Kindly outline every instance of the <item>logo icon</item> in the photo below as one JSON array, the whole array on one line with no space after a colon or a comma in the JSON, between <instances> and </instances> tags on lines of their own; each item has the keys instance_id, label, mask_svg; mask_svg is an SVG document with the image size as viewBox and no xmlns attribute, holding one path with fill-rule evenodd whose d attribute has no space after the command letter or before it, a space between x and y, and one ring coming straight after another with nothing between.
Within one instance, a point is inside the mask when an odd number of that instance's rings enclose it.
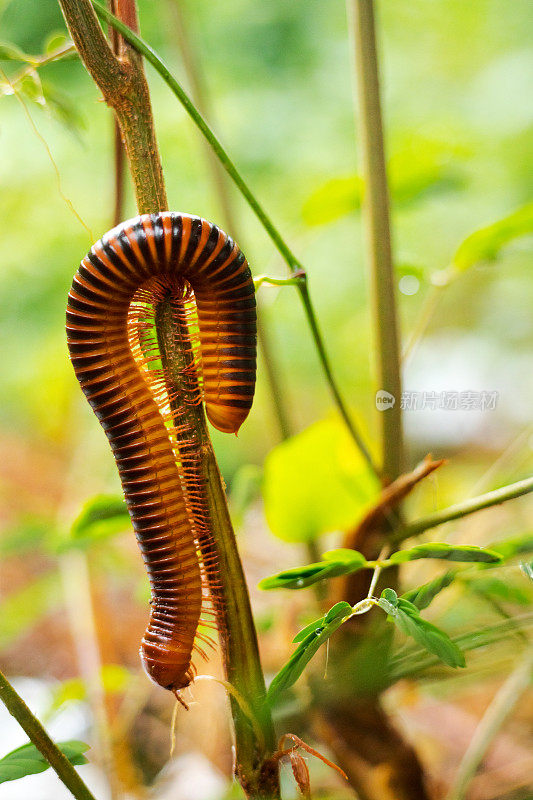
<instances>
[{"instance_id":1,"label":"logo icon","mask_svg":"<svg viewBox=\"0 0 533 800\"><path fill-rule=\"evenodd\" d=\"M394 396L390 393L385 390L379 390L376 392L375 401L377 410L381 411L385 411L391 408L395 405L396 400Z\"/></svg>"}]
</instances>

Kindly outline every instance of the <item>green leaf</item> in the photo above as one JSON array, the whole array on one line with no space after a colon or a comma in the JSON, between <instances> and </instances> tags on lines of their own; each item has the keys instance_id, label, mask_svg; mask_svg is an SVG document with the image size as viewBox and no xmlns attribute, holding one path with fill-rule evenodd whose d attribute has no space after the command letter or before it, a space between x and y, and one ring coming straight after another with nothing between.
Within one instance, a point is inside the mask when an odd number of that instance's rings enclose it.
<instances>
[{"instance_id":1,"label":"green leaf","mask_svg":"<svg viewBox=\"0 0 533 800\"><path fill-rule=\"evenodd\" d=\"M71 526L71 539L61 549L68 549L72 547L85 548L96 542L114 535L125 530L129 527L129 515L123 498L117 495L97 495L89 500L84 504L80 513Z\"/></svg>"},{"instance_id":2,"label":"green leaf","mask_svg":"<svg viewBox=\"0 0 533 800\"><path fill-rule=\"evenodd\" d=\"M525 576L533 581L533 562L529 563L528 562L524 562L520 564L520 567Z\"/></svg>"},{"instance_id":3,"label":"green leaf","mask_svg":"<svg viewBox=\"0 0 533 800\"><path fill-rule=\"evenodd\" d=\"M29 775L44 772L50 765L32 742L12 751L0 759L0 783L19 779ZM58 744L57 746L74 767L88 763L88 760L83 753L89 749L89 745L77 740L72 740Z\"/></svg>"},{"instance_id":4,"label":"green leaf","mask_svg":"<svg viewBox=\"0 0 533 800\"><path fill-rule=\"evenodd\" d=\"M270 706L276 701L280 694L288 689L298 680L306 666L318 650L343 623L353 610L348 602L340 602L334 606L320 619L307 626L300 632L295 639L299 644L292 656L273 679L267 693L267 701ZM309 632L304 636L305 631Z\"/></svg>"},{"instance_id":5,"label":"green leaf","mask_svg":"<svg viewBox=\"0 0 533 800\"><path fill-rule=\"evenodd\" d=\"M505 561L519 554L531 552L533 551L533 533L529 532L519 536L497 542L490 545L490 549L494 552L498 553Z\"/></svg>"},{"instance_id":6,"label":"green leaf","mask_svg":"<svg viewBox=\"0 0 533 800\"><path fill-rule=\"evenodd\" d=\"M357 566L364 567L367 563L365 557L358 551L348 548L338 548L326 552L322 554L322 558L326 561L329 561L346 564L352 566Z\"/></svg>"},{"instance_id":7,"label":"green leaf","mask_svg":"<svg viewBox=\"0 0 533 800\"><path fill-rule=\"evenodd\" d=\"M449 145L421 138L417 138L390 159L388 167L392 197L395 204L405 206L436 192L455 189L463 184L456 166L458 152L453 152ZM352 174L329 179L313 191L304 204L302 211L303 219L307 225L314 226L329 223L360 210L364 191L364 182L360 175Z\"/></svg>"},{"instance_id":8,"label":"green leaf","mask_svg":"<svg viewBox=\"0 0 533 800\"><path fill-rule=\"evenodd\" d=\"M52 32L46 40L44 47L44 52L49 55L62 48L69 42L68 38L65 33L61 32Z\"/></svg>"},{"instance_id":9,"label":"green leaf","mask_svg":"<svg viewBox=\"0 0 533 800\"><path fill-rule=\"evenodd\" d=\"M403 598L397 598L396 593L389 589L384 589L378 604L389 616L403 633L411 637L430 652L436 656L450 667L465 667L464 655L446 633L421 617L418 609L414 604Z\"/></svg>"},{"instance_id":10,"label":"green leaf","mask_svg":"<svg viewBox=\"0 0 533 800\"><path fill-rule=\"evenodd\" d=\"M36 70L31 70L25 74L20 82L18 91L28 100L44 107L46 103L43 93L42 83L38 73Z\"/></svg>"},{"instance_id":11,"label":"green leaf","mask_svg":"<svg viewBox=\"0 0 533 800\"><path fill-rule=\"evenodd\" d=\"M349 528L361 515L363 508L377 496L379 487L376 479L357 449L338 417L326 419L312 425L301 433L276 446L269 454L265 462L263 493L267 521L273 533L284 541L295 542L305 542L315 539L323 533Z\"/></svg>"},{"instance_id":12,"label":"green leaf","mask_svg":"<svg viewBox=\"0 0 533 800\"><path fill-rule=\"evenodd\" d=\"M463 545L450 545L446 543L429 543L418 545L409 549L399 551L390 556L389 560L394 564L398 564L419 559L428 558L443 559L458 562L467 562L500 563L502 559L498 553L477 546Z\"/></svg>"},{"instance_id":13,"label":"green leaf","mask_svg":"<svg viewBox=\"0 0 533 800\"><path fill-rule=\"evenodd\" d=\"M32 64L36 63L36 58L25 53L15 44L8 42L0 42L0 61L17 61Z\"/></svg>"},{"instance_id":14,"label":"green leaf","mask_svg":"<svg viewBox=\"0 0 533 800\"><path fill-rule=\"evenodd\" d=\"M360 208L361 204L364 183L361 177L357 175L350 175L330 179L312 193L304 204L302 211L303 218L306 224L311 226L320 225L334 221Z\"/></svg>"},{"instance_id":15,"label":"green leaf","mask_svg":"<svg viewBox=\"0 0 533 800\"><path fill-rule=\"evenodd\" d=\"M263 590L286 589L301 589L309 586L326 578L337 577L353 571L350 567L342 563L338 564L333 562L317 562L312 564L283 571L275 575L265 578L259 582L259 588Z\"/></svg>"},{"instance_id":16,"label":"green leaf","mask_svg":"<svg viewBox=\"0 0 533 800\"><path fill-rule=\"evenodd\" d=\"M383 590L381 597L378 601L378 606L382 608L389 616L393 616L396 614L398 606L398 598L397 594L392 588L387 588Z\"/></svg>"},{"instance_id":17,"label":"green leaf","mask_svg":"<svg viewBox=\"0 0 533 800\"><path fill-rule=\"evenodd\" d=\"M457 250L452 262L452 267L457 271L461 272L483 261L493 261L498 257L503 247L519 237L533 232L533 202L521 207L505 217L470 234L461 244Z\"/></svg>"},{"instance_id":18,"label":"green leaf","mask_svg":"<svg viewBox=\"0 0 533 800\"><path fill-rule=\"evenodd\" d=\"M348 549L331 550L323 555L324 561L289 569L264 579L259 584L259 588L263 590L286 589L302 589L325 579L336 577L353 573L365 567L367 563L363 555L356 551Z\"/></svg>"},{"instance_id":19,"label":"green leaf","mask_svg":"<svg viewBox=\"0 0 533 800\"><path fill-rule=\"evenodd\" d=\"M428 607L436 596L453 582L456 574L454 571L448 571L426 583L403 594L402 598L410 602L419 610L423 610Z\"/></svg>"}]
</instances>

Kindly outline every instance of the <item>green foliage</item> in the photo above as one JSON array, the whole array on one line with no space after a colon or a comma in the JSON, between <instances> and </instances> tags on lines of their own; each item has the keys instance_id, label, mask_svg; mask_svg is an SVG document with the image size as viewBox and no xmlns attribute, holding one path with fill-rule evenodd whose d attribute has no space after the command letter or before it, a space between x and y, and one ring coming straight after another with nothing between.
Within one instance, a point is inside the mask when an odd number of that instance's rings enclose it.
<instances>
[{"instance_id":1,"label":"green foliage","mask_svg":"<svg viewBox=\"0 0 533 800\"><path fill-rule=\"evenodd\" d=\"M79 548L85 548L96 542L104 540L128 528L129 524L129 515L124 499L117 495L97 495L90 499L84 504L80 513L71 526L70 539L64 544L62 549Z\"/></svg>"},{"instance_id":2,"label":"green foliage","mask_svg":"<svg viewBox=\"0 0 533 800\"><path fill-rule=\"evenodd\" d=\"M423 199L428 193L458 188L462 182L457 172L450 163L450 147L446 144L417 139L407 148L399 151L391 159L389 164L390 186L392 199L396 206L404 206ZM302 211L304 221L311 226L322 225L339 219L360 209L364 190L364 182L360 175L346 175L327 180L310 195L304 204Z\"/></svg>"},{"instance_id":3,"label":"green foliage","mask_svg":"<svg viewBox=\"0 0 533 800\"><path fill-rule=\"evenodd\" d=\"M0 783L16 780L26 776L43 772L50 766L44 757L31 742L12 751L0 759ZM77 766L89 763L84 753L89 749L89 745L77 740L72 740L57 744L57 746L73 766Z\"/></svg>"},{"instance_id":4,"label":"green foliage","mask_svg":"<svg viewBox=\"0 0 533 800\"><path fill-rule=\"evenodd\" d=\"M391 589L384 589L378 604L387 614L404 634L411 637L431 653L437 657L450 667L465 667L465 661L463 653L445 632L422 618L417 607L412 603L400 597Z\"/></svg>"},{"instance_id":5,"label":"green foliage","mask_svg":"<svg viewBox=\"0 0 533 800\"><path fill-rule=\"evenodd\" d=\"M520 566L524 574L528 578L533 581L533 562L523 562Z\"/></svg>"},{"instance_id":6,"label":"green foliage","mask_svg":"<svg viewBox=\"0 0 533 800\"><path fill-rule=\"evenodd\" d=\"M304 588L327 578L337 577L355 572L368 565L363 555L354 550L344 549L339 549L323 554L324 561L283 571L273 576L263 579L259 584L259 588L264 590L281 589L299 589Z\"/></svg>"},{"instance_id":7,"label":"green foliage","mask_svg":"<svg viewBox=\"0 0 533 800\"><path fill-rule=\"evenodd\" d=\"M263 491L266 517L272 532L283 540L291 542L303 542L312 540L324 533L349 527L355 523L365 505L377 495L378 486L366 463L354 445L342 422L336 418L328 418L315 424L271 450L265 462Z\"/></svg>"},{"instance_id":8,"label":"green foliage","mask_svg":"<svg viewBox=\"0 0 533 800\"><path fill-rule=\"evenodd\" d=\"M405 550L401 550L390 556L389 561L394 564L399 564L419 559L430 558L448 560L458 562L500 563L502 559L498 553L475 546L465 545L451 545L444 543L427 543Z\"/></svg>"},{"instance_id":9,"label":"green foliage","mask_svg":"<svg viewBox=\"0 0 533 800\"><path fill-rule=\"evenodd\" d=\"M462 272L480 262L495 260L504 246L519 237L533 232L533 202L525 205L503 218L470 234L461 244L457 250L452 262L455 269Z\"/></svg>"},{"instance_id":10,"label":"green foliage","mask_svg":"<svg viewBox=\"0 0 533 800\"><path fill-rule=\"evenodd\" d=\"M348 602L338 602L322 617L306 626L294 639L298 646L292 656L273 679L267 693L267 701L271 706L282 693L291 687L298 679L306 666L318 650L343 623L350 616L352 609Z\"/></svg>"},{"instance_id":11,"label":"green foliage","mask_svg":"<svg viewBox=\"0 0 533 800\"><path fill-rule=\"evenodd\" d=\"M403 594L402 598L411 603L420 611L428 607L436 596L453 582L456 575L456 571L448 571L426 583Z\"/></svg>"}]
</instances>

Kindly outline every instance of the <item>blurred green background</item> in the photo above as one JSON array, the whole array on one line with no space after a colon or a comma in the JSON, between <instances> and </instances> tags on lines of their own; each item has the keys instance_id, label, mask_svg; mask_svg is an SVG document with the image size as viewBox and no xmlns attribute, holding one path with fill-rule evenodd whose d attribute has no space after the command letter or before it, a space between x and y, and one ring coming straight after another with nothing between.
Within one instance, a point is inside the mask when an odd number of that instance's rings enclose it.
<instances>
[{"instance_id":1,"label":"blurred green background","mask_svg":"<svg viewBox=\"0 0 533 800\"><path fill-rule=\"evenodd\" d=\"M529 475L533 464L532 235L489 238L478 254L467 251L467 269L449 271L460 244L471 234L531 203L533 176L532 136L533 17L531 0L457 0L384 2L378 8L386 138L392 190L392 220L402 334L405 345L434 297L438 298L425 330L405 360L405 389L411 391L498 391L497 408L486 411L407 411L405 417L410 466L427 452L453 460L418 496L412 510L427 511ZM113 224L113 127L110 113L80 63L66 60L40 69L44 90L30 80L18 101L2 73L0 105L0 332L3 362L0 389L0 487L2 506L0 639L11 673L65 680L77 672L62 608L61 590L73 601L67 574L83 575L88 565L64 544L81 503L97 493L120 492L108 444L79 391L67 355L64 330L66 296L79 261L91 244ZM377 428L372 334L360 210L361 193L344 4L297 0L213 2L188 0L181 5L189 42L202 71L210 107L209 120L229 153L308 270L311 292L338 381L367 438L374 443ZM251 584L273 571L306 560L303 548L282 546L267 528L257 491L265 458L281 440L260 358L257 397L249 419L237 438L214 433L215 447L233 502ZM261 318L271 340L274 363L293 434L332 414L332 404L295 289L261 287ZM197 214L224 225L199 133L157 75L147 67L170 208ZM95 547L97 566L89 564L98 615L133 592L139 601L131 637L142 631L147 591L130 533ZM42 53L51 35L65 28L55 0L0 0L0 38L31 54ZM139 0L141 31L187 87L178 38L174 0ZM285 266L244 201L230 186L237 238L255 274L285 275ZM360 464L341 467L360 490L354 508L336 493L334 476L323 500L346 511L300 531L276 531L283 538L301 541L341 529L376 491ZM528 500L464 534L452 532L458 539L480 544L525 530ZM312 482L313 468L305 453L267 477L267 492L275 483ZM278 614L283 598L255 597L259 623L266 631ZM136 639L113 647L111 661L126 659L135 671ZM265 646L274 670L285 631ZM25 65L4 59L0 65L11 79ZM329 438L319 431L311 447L328 449ZM136 214L128 182L125 218ZM530 210L517 230L526 234L533 229ZM358 459L345 441L339 459ZM444 275L455 275L445 288L434 289ZM48 634L36 629L49 616ZM110 624L109 639L117 635L117 623Z\"/></svg>"}]
</instances>

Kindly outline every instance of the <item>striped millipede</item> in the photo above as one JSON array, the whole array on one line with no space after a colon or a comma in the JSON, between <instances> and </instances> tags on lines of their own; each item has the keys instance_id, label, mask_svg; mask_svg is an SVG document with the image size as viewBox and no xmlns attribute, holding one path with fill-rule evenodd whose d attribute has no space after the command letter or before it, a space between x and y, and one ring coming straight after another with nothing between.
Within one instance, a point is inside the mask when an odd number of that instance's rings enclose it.
<instances>
[{"instance_id":1,"label":"striped millipede","mask_svg":"<svg viewBox=\"0 0 533 800\"><path fill-rule=\"evenodd\" d=\"M200 467L199 442L185 409L204 400L208 419L218 430L236 433L251 408L255 384L256 362L256 307L253 281L245 257L231 238L205 219L181 213L164 212L132 218L105 234L81 262L68 297L67 334L70 357L82 389L106 433L116 461L133 526L149 575L152 595L150 619L139 650L144 668L157 684L178 693L193 680L192 650L201 651L198 625L214 613L220 626L220 596L216 547L211 533ZM186 360L179 370L182 389L180 409L168 372L161 365L154 326L158 312L163 306L169 310L172 333Z\"/></svg>"}]
</instances>

